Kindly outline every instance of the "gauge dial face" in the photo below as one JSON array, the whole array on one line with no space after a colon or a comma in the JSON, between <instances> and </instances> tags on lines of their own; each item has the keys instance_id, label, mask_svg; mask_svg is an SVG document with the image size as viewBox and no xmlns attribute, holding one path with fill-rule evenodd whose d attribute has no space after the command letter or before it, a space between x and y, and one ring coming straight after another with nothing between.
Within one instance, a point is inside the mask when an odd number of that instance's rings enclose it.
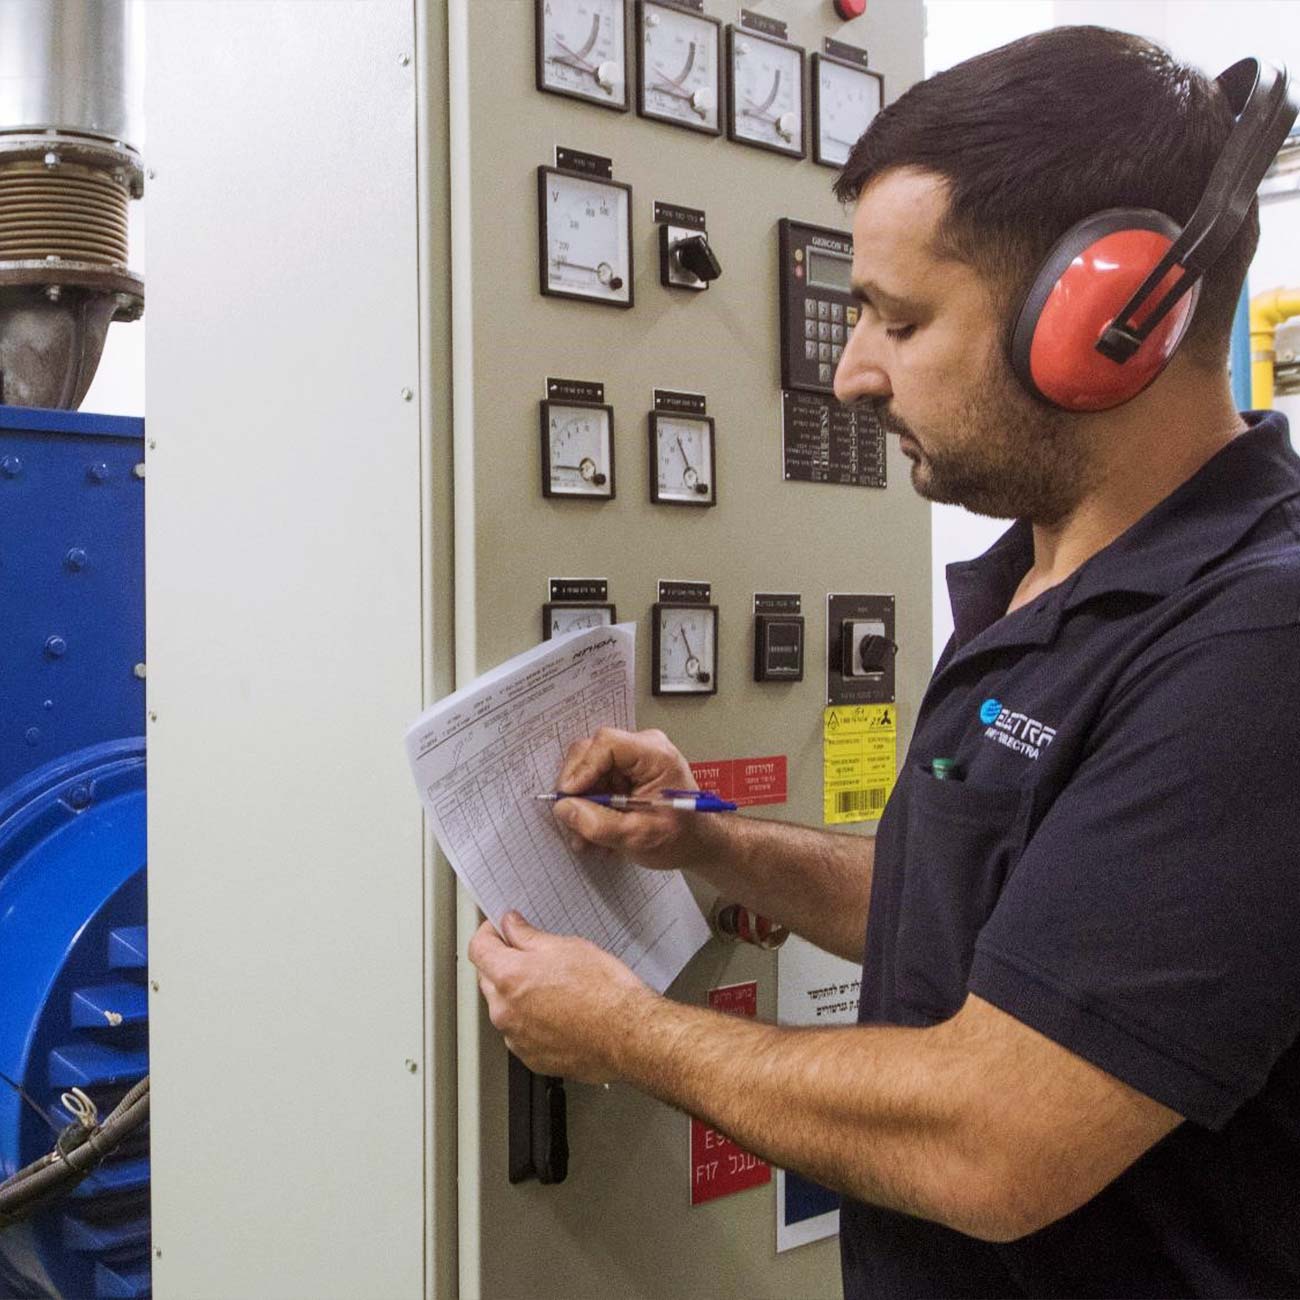
<instances>
[{"instance_id":1,"label":"gauge dial face","mask_svg":"<svg viewBox=\"0 0 1300 1300\"><path fill-rule=\"evenodd\" d=\"M609 499L615 496L612 408L607 406L543 401L541 405L543 493L546 497L571 497Z\"/></svg>"},{"instance_id":2,"label":"gauge dial face","mask_svg":"<svg viewBox=\"0 0 1300 1300\"><path fill-rule=\"evenodd\" d=\"M627 108L626 18L623 0L536 0L537 82L538 89L573 96L624 112Z\"/></svg>"},{"instance_id":3,"label":"gauge dial face","mask_svg":"<svg viewBox=\"0 0 1300 1300\"><path fill-rule=\"evenodd\" d=\"M804 52L801 48L736 27L728 27L728 38L731 68L728 133L732 140L753 144L798 157L804 157Z\"/></svg>"},{"instance_id":4,"label":"gauge dial face","mask_svg":"<svg viewBox=\"0 0 1300 1300\"><path fill-rule=\"evenodd\" d=\"M638 110L643 116L714 134L720 134L720 22L649 0L642 0L638 7L639 57Z\"/></svg>"},{"instance_id":5,"label":"gauge dial face","mask_svg":"<svg viewBox=\"0 0 1300 1300\"><path fill-rule=\"evenodd\" d=\"M632 272L631 189L617 182L596 180L544 167L539 169L539 200L541 207L541 292L629 308L633 303Z\"/></svg>"},{"instance_id":6,"label":"gauge dial face","mask_svg":"<svg viewBox=\"0 0 1300 1300\"><path fill-rule=\"evenodd\" d=\"M815 159L818 163L840 167L846 163L852 148L881 108L883 96L883 80L877 73L814 54L814 123Z\"/></svg>"},{"instance_id":7,"label":"gauge dial face","mask_svg":"<svg viewBox=\"0 0 1300 1300\"><path fill-rule=\"evenodd\" d=\"M546 639L577 631L612 625L615 621L615 610L612 604L574 605L546 604L544 608L544 635Z\"/></svg>"},{"instance_id":8,"label":"gauge dial face","mask_svg":"<svg viewBox=\"0 0 1300 1300\"><path fill-rule=\"evenodd\" d=\"M706 417L692 417L652 413L651 418L651 500L658 503L711 506L716 503L716 462L713 419Z\"/></svg>"},{"instance_id":9,"label":"gauge dial face","mask_svg":"<svg viewBox=\"0 0 1300 1300\"><path fill-rule=\"evenodd\" d=\"M715 606L686 606L656 605L655 610L655 671L652 689L654 694L716 694L717 610Z\"/></svg>"}]
</instances>

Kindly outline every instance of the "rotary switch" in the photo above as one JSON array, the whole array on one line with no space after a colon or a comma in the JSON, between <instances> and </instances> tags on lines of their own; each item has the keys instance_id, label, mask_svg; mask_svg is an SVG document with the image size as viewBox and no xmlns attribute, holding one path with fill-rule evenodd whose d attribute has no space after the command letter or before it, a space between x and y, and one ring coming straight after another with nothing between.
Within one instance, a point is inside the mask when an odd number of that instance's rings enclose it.
<instances>
[{"instance_id":1,"label":"rotary switch","mask_svg":"<svg viewBox=\"0 0 1300 1300\"><path fill-rule=\"evenodd\" d=\"M700 290L709 288L709 283L722 275L722 267L708 240L706 232L664 224L660 226L661 281L665 286Z\"/></svg>"}]
</instances>

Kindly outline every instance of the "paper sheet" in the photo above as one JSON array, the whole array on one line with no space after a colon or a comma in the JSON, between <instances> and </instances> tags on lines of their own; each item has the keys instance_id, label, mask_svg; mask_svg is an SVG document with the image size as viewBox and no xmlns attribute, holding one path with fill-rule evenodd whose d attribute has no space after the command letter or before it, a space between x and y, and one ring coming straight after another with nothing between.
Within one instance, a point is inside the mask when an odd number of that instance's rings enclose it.
<instances>
[{"instance_id":1,"label":"paper sheet","mask_svg":"<svg viewBox=\"0 0 1300 1300\"><path fill-rule=\"evenodd\" d=\"M652 871L627 863L614 863L598 849L575 855L559 833L550 805L533 798L553 790L567 746L604 725L633 730L635 624L581 630L544 643L500 666L427 710L406 734L407 753L430 824L444 853L481 908L498 929L504 912L516 908L532 925L556 933L583 936L621 959L645 982L661 993L709 936L709 929L680 873Z\"/></svg>"}]
</instances>

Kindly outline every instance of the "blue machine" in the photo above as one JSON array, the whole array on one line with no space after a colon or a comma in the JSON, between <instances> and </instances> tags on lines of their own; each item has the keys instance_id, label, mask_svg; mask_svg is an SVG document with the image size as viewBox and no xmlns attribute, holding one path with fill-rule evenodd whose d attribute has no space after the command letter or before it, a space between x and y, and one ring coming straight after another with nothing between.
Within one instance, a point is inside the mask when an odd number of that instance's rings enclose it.
<instances>
[{"instance_id":1,"label":"blue machine","mask_svg":"<svg viewBox=\"0 0 1300 1300\"><path fill-rule=\"evenodd\" d=\"M103 1117L148 1070L144 693L143 421L134 419L0 406L0 1071L27 1096L0 1078L0 1177L6 1177L51 1149L56 1131L69 1122L59 1097L74 1085L89 1094ZM148 1131L134 1137L69 1196L22 1223L0 1230L0 1295L19 1299L150 1296Z\"/></svg>"}]
</instances>

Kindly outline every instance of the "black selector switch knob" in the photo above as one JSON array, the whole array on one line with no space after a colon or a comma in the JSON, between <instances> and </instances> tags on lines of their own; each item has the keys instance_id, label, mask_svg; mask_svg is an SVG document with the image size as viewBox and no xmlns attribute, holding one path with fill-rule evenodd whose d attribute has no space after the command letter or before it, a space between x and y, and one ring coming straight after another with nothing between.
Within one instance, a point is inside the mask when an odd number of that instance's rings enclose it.
<instances>
[{"instance_id":1,"label":"black selector switch knob","mask_svg":"<svg viewBox=\"0 0 1300 1300\"><path fill-rule=\"evenodd\" d=\"M896 652L897 646L885 636L877 634L868 634L862 638L858 648L859 666L865 674L883 674L888 666L888 662Z\"/></svg>"},{"instance_id":2,"label":"black selector switch knob","mask_svg":"<svg viewBox=\"0 0 1300 1300\"><path fill-rule=\"evenodd\" d=\"M677 242L674 247L674 255L680 266L701 281L709 282L719 278L722 273L722 267L704 235L692 235Z\"/></svg>"}]
</instances>

